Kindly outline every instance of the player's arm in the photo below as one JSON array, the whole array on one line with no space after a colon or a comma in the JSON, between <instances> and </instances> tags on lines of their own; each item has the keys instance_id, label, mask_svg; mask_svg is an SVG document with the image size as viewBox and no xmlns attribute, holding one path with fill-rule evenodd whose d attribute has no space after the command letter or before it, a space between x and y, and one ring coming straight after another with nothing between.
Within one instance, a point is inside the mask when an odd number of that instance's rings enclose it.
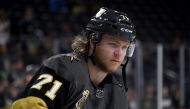
<instances>
[{"instance_id":1,"label":"player's arm","mask_svg":"<svg viewBox=\"0 0 190 109\"><path fill-rule=\"evenodd\" d=\"M68 85L68 82L65 80L54 71L46 67L42 67L33 78L29 84L28 83L26 90L25 88L25 93L23 97L22 98L15 101L12 105L10 109L54 109L55 107L55 105L63 105L63 103L60 103L65 101L64 99L67 91L65 91L65 89Z\"/></svg>"},{"instance_id":2,"label":"player's arm","mask_svg":"<svg viewBox=\"0 0 190 109\"><path fill-rule=\"evenodd\" d=\"M15 101L12 105L10 109L48 109L47 104L40 98L38 97L30 96L28 97L19 99Z\"/></svg>"}]
</instances>

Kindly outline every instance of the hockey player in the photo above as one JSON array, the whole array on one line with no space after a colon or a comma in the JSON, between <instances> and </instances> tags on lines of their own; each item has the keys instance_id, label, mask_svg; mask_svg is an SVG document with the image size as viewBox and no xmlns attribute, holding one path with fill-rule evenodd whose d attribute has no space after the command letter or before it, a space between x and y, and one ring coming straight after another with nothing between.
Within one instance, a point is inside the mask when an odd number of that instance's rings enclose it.
<instances>
[{"instance_id":1,"label":"hockey player","mask_svg":"<svg viewBox=\"0 0 190 109\"><path fill-rule=\"evenodd\" d=\"M127 60L131 57L134 50L134 42L136 34L133 23L125 13L114 10L108 8L102 7L90 20L83 32L78 36L74 40L72 45L73 53L67 54L62 54L51 57L43 62L42 66L29 83L21 97L12 104L11 109L127 109L127 92L125 74L125 68L127 63L126 58L127 56ZM123 66L123 70L122 75L117 74L116 71L120 66Z\"/></svg>"}]
</instances>

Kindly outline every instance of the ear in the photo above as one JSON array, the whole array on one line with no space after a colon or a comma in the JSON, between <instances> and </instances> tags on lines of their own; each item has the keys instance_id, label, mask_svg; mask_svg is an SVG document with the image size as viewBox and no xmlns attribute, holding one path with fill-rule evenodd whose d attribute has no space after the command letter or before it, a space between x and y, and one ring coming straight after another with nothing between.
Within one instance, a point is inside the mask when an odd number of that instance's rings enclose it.
<instances>
[{"instance_id":1,"label":"ear","mask_svg":"<svg viewBox=\"0 0 190 109\"><path fill-rule=\"evenodd\" d=\"M90 38L90 48L93 48L94 47L94 43L92 38Z\"/></svg>"},{"instance_id":2,"label":"ear","mask_svg":"<svg viewBox=\"0 0 190 109\"><path fill-rule=\"evenodd\" d=\"M89 56L93 53L94 45L94 44L92 40L92 38L90 38L89 43Z\"/></svg>"}]
</instances>

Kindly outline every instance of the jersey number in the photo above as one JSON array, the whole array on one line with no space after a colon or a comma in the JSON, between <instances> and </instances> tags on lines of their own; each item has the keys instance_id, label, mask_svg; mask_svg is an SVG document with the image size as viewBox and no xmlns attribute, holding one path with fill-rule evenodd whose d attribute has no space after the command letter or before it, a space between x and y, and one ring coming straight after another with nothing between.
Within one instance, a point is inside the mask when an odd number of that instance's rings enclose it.
<instances>
[{"instance_id":1,"label":"jersey number","mask_svg":"<svg viewBox=\"0 0 190 109\"><path fill-rule=\"evenodd\" d=\"M39 76L38 80L41 79L43 80L41 80L36 84L35 84L30 88L34 88L39 90L43 87L42 86L48 83L49 83L53 82L53 86L49 89L51 90L48 90L45 94L46 96L52 100L54 100L54 99L56 96L56 92L58 91L62 84L60 81L56 80L53 81L53 76L48 74L43 74Z\"/></svg>"}]
</instances>

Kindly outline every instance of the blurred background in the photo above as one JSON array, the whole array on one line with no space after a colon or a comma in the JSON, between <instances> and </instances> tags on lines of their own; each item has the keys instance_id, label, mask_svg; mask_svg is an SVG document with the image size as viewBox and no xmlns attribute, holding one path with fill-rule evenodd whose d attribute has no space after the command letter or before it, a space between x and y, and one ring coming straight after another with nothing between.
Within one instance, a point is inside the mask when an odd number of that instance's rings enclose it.
<instances>
[{"instance_id":1,"label":"blurred background","mask_svg":"<svg viewBox=\"0 0 190 109\"><path fill-rule=\"evenodd\" d=\"M25 86L29 82L33 75L40 66L42 61L50 56L62 53L67 53L72 51L70 45L73 38L76 35L85 27L91 16L93 16L98 9L103 6L126 12L130 17L134 23L137 31L137 37L136 48L134 56L128 64L127 71L129 109L190 109L190 50L189 46L190 38L190 33L189 29L190 21L189 3L184 0L104 0L87 0L11 0L0 0L0 109L6 109L13 101L18 94Z\"/></svg>"}]
</instances>

